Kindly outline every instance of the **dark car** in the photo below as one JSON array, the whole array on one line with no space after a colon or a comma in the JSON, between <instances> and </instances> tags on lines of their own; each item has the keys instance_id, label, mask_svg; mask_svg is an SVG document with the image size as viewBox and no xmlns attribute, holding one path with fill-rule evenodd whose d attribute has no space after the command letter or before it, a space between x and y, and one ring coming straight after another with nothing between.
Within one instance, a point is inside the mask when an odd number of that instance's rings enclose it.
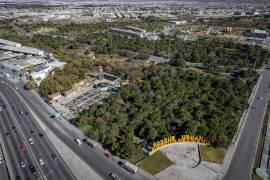
<instances>
[{"instance_id":1,"label":"dark car","mask_svg":"<svg viewBox=\"0 0 270 180\"><path fill-rule=\"evenodd\" d=\"M31 134L35 134L35 130L31 130L30 132Z\"/></svg>"},{"instance_id":2,"label":"dark car","mask_svg":"<svg viewBox=\"0 0 270 180\"><path fill-rule=\"evenodd\" d=\"M9 134L11 133L7 132L4 134L8 137L11 135Z\"/></svg>"},{"instance_id":3,"label":"dark car","mask_svg":"<svg viewBox=\"0 0 270 180\"><path fill-rule=\"evenodd\" d=\"M30 172L33 174L35 174L37 170L36 169L34 165L30 164L29 167Z\"/></svg>"},{"instance_id":4,"label":"dark car","mask_svg":"<svg viewBox=\"0 0 270 180\"><path fill-rule=\"evenodd\" d=\"M55 161L57 158L56 154L52 153L54 154L51 154L52 157Z\"/></svg>"},{"instance_id":5,"label":"dark car","mask_svg":"<svg viewBox=\"0 0 270 180\"><path fill-rule=\"evenodd\" d=\"M14 126L13 125L12 130L16 130L16 127Z\"/></svg>"},{"instance_id":6,"label":"dark car","mask_svg":"<svg viewBox=\"0 0 270 180\"><path fill-rule=\"evenodd\" d=\"M3 107L5 109L8 107L4 104Z\"/></svg>"},{"instance_id":7,"label":"dark car","mask_svg":"<svg viewBox=\"0 0 270 180\"><path fill-rule=\"evenodd\" d=\"M26 110L25 115L28 115L28 112Z\"/></svg>"},{"instance_id":8,"label":"dark car","mask_svg":"<svg viewBox=\"0 0 270 180\"><path fill-rule=\"evenodd\" d=\"M44 135L41 133L39 133L39 137L43 137Z\"/></svg>"},{"instance_id":9,"label":"dark car","mask_svg":"<svg viewBox=\"0 0 270 180\"><path fill-rule=\"evenodd\" d=\"M115 180L121 180L121 179L118 175L114 173L110 173L110 177Z\"/></svg>"}]
</instances>

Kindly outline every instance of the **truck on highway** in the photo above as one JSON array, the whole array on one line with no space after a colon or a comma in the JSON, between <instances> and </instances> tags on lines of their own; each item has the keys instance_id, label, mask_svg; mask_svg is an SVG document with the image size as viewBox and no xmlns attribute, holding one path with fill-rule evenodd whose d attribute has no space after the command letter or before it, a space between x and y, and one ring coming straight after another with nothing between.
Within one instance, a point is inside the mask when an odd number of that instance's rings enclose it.
<instances>
[{"instance_id":1,"label":"truck on highway","mask_svg":"<svg viewBox=\"0 0 270 180\"><path fill-rule=\"evenodd\" d=\"M138 170L137 166L134 165L127 161L119 161L120 166L132 173L135 174L137 171Z\"/></svg>"}]
</instances>

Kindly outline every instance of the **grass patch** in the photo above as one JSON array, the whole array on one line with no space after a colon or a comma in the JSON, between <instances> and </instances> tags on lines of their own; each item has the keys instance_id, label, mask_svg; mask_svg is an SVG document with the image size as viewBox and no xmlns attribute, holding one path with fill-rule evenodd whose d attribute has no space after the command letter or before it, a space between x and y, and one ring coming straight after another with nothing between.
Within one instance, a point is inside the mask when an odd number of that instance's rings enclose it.
<instances>
[{"instance_id":1,"label":"grass patch","mask_svg":"<svg viewBox=\"0 0 270 180\"><path fill-rule=\"evenodd\" d=\"M137 165L146 171L153 175L155 175L173 164L173 162L168 159L162 152L158 151L152 155L148 157L147 157Z\"/></svg>"},{"instance_id":2,"label":"grass patch","mask_svg":"<svg viewBox=\"0 0 270 180\"><path fill-rule=\"evenodd\" d=\"M216 148L203 145L201 145L200 148L200 150L202 161L205 161L214 163L221 164L224 158L226 150L223 148Z\"/></svg>"}]
</instances>

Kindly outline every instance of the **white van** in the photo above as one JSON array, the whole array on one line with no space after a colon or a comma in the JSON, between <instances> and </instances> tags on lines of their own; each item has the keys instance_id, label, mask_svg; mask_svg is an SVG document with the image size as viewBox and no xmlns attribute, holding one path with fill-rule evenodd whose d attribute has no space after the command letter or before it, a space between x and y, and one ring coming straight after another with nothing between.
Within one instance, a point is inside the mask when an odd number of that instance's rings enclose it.
<instances>
[{"instance_id":1,"label":"white van","mask_svg":"<svg viewBox=\"0 0 270 180\"><path fill-rule=\"evenodd\" d=\"M75 139L75 142L79 145L83 144L81 143L83 142L79 139Z\"/></svg>"}]
</instances>

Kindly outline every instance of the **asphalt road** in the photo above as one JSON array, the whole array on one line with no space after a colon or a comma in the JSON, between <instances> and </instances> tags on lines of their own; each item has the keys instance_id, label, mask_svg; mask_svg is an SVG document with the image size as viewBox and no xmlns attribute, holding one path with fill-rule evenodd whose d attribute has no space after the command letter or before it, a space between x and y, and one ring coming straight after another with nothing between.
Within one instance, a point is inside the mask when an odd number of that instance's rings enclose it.
<instances>
[{"instance_id":1,"label":"asphalt road","mask_svg":"<svg viewBox=\"0 0 270 180\"><path fill-rule=\"evenodd\" d=\"M82 138L77 136L74 132L67 128L62 124L60 119L53 119L50 117L51 113L45 108L43 103L37 100L35 96L28 92L20 88L16 91L14 87L14 84L4 79L1 79L10 86L5 86L11 94L8 95L14 97L13 101L21 102L20 99L21 97L24 103L26 103L46 125L49 128L53 131L56 136L61 140L88 165L94 170L101 176L105 179L112 179L109 175L111 173L116 173L121 179L126 180L143 180L147 178L138 174L133 174L122 168L118 164L111 160L105 157L103 153L83 143L80 147L74 141L75 138ZM12 89L15 91L18 93L12 93ZM21 96L19 99L18 95Z\"/></svg>"},{"instance_id":2,"label":"asphalt road","mask_svg":"<svg viewBox=\"0 0 270 180\"><path fill-rule=\"evenodd\" d=\"M249 180L250 178L249 174L252 169L252 164L253 158L255 154L255 149L260 132L262 124L266 112L267 104L269 99L268 94L269 96L270 74L270 70L266 69L266 70L262 72L262 77L261 82L258 87L258 89L254 97L256 97L250 105L250 111L247 117L244 125L242 134L240 135L239 140L230 165L224 178L224 180Z\"/></svg>"},{"instance_id":3,"label":"asphalt road","mask_svg":"<svg viewBox=\"0 0 270 180\"><path fill-rule=\"evenodd\" d=\"M0 83L0 90L3 95L1 105L5 104L7 107L2 112L3 120L0 125L3 133L5 132L9 132L11 136L4 138L7 144L5 147L9 148L7 157L9 157L12 163L12 167L7 164L12 176L16 175L12 179L18 178L25 179L30 177L32 179L53 179L57 180L62 179L73 180L75 178L72 173L58 154L58 159L54 160L51 155L53 153L57 155L57 152L52 145L42 130L37 124L35 120L24 104L25 103L20 102L18 97L14 93L14 91L4 84ZM37 169L38 173L34 175L31 174L28 168L29 164L33 164ZM28 141L29 138L34 138L35 144L30 145ZM21 143L26 146L26 151L22 151L20 148ZM21 160L26 163L26 167L22 168L20 164ZM40 157L45 162L42 166L39 162ZM42 133L43 135L41 138L38 133ZM16 130L13 130L12 127L16 127ZM19 111L23 111L22 115ZM34 130L34 133L29 132Z\"/></svg>"}]
</instances>

